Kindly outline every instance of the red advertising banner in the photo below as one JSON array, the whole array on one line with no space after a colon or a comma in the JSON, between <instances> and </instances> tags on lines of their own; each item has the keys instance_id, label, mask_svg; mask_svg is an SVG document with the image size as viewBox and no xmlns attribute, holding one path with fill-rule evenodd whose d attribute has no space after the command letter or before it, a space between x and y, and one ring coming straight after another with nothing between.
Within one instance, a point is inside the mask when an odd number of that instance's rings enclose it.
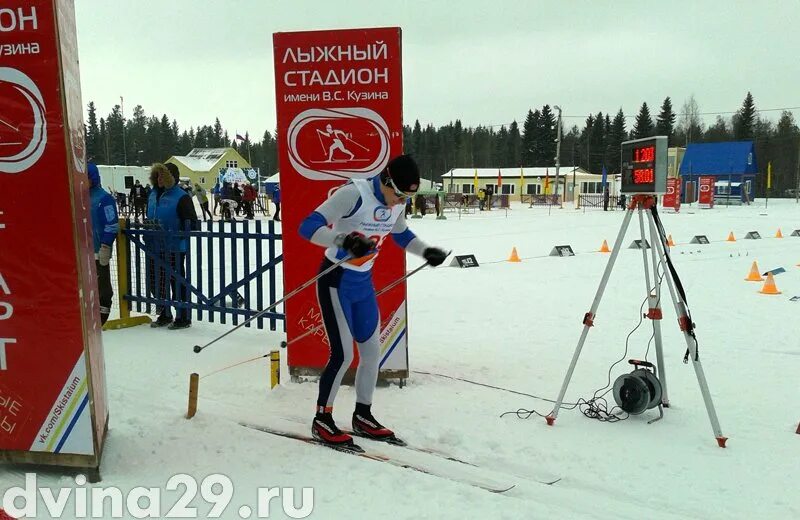
<instances>
[{"instance_id":1,"label":"red advertising banner","mask_svg":"<svg viewBox=\"0 0 800 520\"><path fill-rule=\"evenodd\" d=\"M89 185L85 170L84 133L73 0L10 0L0 8L0 164L0 460L95 467L100 455L107 422L107 413L94 255L89 208Z\"/></svg>"},{"instance_id":2,"label":"red advertising banner","mask_svg":"<svg viewBox=\"0 0 800 520\"><path fill-rule=\"evenodd\" d=\"M680 179L678 178L671 177L666 180L666 191L662 198L662 204L664 208L670 208L677 212L680 210Z\"/></svg>"},{"instance_id":3,"label":"red advertising banner","mask_svg":"<svg viewBox=\"0 0 800 520\"><path fill-rule=\"evenodd\" d=\"M299 223L335 190L350 178L369 178L379 173L391 157L402 154L402 88L401 33L399 28L367 29L278 33L273 36L276 93L278 145L283 226L284 290L287 294L317 274L324 250L299 237ZM381 372L407 376L406 284L400 284L379 298L382 332ZM288 363L293 374L318 373L326 364L329 350L324 330L320 331L289 346ZM285 310L288 341L322 323L315 288L310 288L287 301ZM374 284L379 289L405 274L405 252L390 241L385 241L373 271Z\"/></svg>"},{"instance_id":4,"label":"red advertising banner","mask_svg":"<svg viewBox=\"0 0 800 520\"><path fill-rule=\"evenodd\" d=\"M714 208L714 191L716 178L712 176L699 176L698 183L699 198L698 202L700 208Z\"/></svg>"}]
</instances>

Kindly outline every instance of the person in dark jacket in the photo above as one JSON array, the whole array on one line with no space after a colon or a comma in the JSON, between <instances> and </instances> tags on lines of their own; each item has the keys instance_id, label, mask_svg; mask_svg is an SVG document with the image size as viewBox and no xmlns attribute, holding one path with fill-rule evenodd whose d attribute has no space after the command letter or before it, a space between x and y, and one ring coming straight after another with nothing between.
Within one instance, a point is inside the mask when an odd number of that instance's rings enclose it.
<instances>
[{"instance_id":1,"label":"person in dark jacket","mask_svg":"<svg viewBox=\"0 0 800 520\"><path fill-rule=\"evenodd\" d=\"M134 185L130 192L129 198L134 210L134 220L138 221L140 216L144 219L145 213L145 208L147 201L147 194L144 188L137 179Z\"/></svg>"},{"instance_id":2,"label":"person in dark jacket","mask_svg":"<svg viewBox=\"0 0 800 520\"><path fill-rule=\"evenodd\" d=\"M254 219L254 214L255 204L258 194L255 188L252 184L245 184L244 187L244 191L242 197L246 217L251 220Z\"/></svg>"},{"instance_id":3,"label":"person in dark jacket","mask_svg":"<svg viewBox=\"0 0 800 520\"><path fill-rule=\"evenodd\" d=\"M272 196L275 207L275 214L273 218L274 221L281 221L280 217L281 201L281 197L280 188L281 187L277 186L274 191Z\"/></svg>"},{"instance_id":4,"label":"person in dark jacket","mask_svg":"<svg viewBox=\"0 0 800 520\"><path fill-rule=\"evenodd\" d=\"M91 219L98 283L101 324L105 324L109 316L113 299L113 289L111 280L110 263L113 252L112 247L119 231L118 213L115 200L109 193L102 188L99 170L95 164L90 162L87 166L88 177L90 182Z\"/></svg>"},{"instance_id":5,"label":"person in dark jacket","mask_svg":"<svg viewBox=\"0 0 800 520\"><path fill-rule=\"evenodd\" d=\"M163 191L157 199L154 217L164 234L161 243L166 261L170 270L169 277L172 291L171 300L177 303L188 303L188 280L186 280L186 254L190 243L185 233L189 229L198 229L198 219L192 199L176 182L177 168L170 164L158 169L158 185ZM191 316L190 309L176 306L176 316L174 323L170 306L165 306L154 325L158 327L168 326L170 330L187 328L191 326Z\"/></svg>"},{"instance_id":6,"label":"person in dark jacket","mask_svg":"<svg viewBox=\"0 0 800 520\"><path fill-rule=\"evenodd\" d=\"M221 213L221 217L224 222L226 220L231 221L233 220L232 209L236 204L234 197L234 190L229 182L224 182L220 192L220 203L222 208Z\"/></svg>"}]
</instances>

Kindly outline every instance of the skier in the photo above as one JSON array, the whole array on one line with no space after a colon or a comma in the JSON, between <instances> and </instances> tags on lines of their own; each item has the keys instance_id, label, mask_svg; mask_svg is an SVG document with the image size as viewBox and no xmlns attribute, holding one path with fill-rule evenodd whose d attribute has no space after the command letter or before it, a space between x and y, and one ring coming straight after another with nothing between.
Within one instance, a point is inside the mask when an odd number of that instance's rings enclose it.
<instances>
[{"instance_id":1,"label":"skier","mask_svg":"<svg viewBox=\"0 0 800 520\"><path fill-rule=\"evenodd\" d=\"M349 155L349 160L353 160L355 156L352 152L347 149L343 143L343 139L347 140L348 138L347 134L341 130L333 128L331 124L326 124L326 131L318 130L317 131L320 135L332 139L333 142L329 148L328 157L328 162L333 162L333 157L334 151L339 150L343 153Z\"/></svg>"},{"instance_id":2,"label":"skier","mask_svg":"<svg viewBox=\"0 0 800 520\"><path fill-rule=\"evenodd\" d=\"M356 374L356 404L352 419L353 431L360 435L383 441L397 441L394 433L380 424L372 415L371 405L378 374L380 351L380 315L370 271L385 239L389 234L399 246L424 259L432 266L439 266L448 255L441 249L427 246L407 227L405 219L405 201L418 190L420 179L418 166L409 155L401 155L391 160L379 174L369 179L353 179L335 192L301 223L300 234L313 243L327 248L321 270L325 270L350 254L352 258L317 281L317 293L324 324L330 342L330 357L320 379L316 414L312 423L312 435L320 441L333 445L353 445L352 437L337 428L332 415L334 401L342 379L353 359L353 339L358 343L360 360Z\"/></svg>"},{"instance_id":3,"label":"skier","mask_svg":"<svg viewBox=\"0 0 800 520\"><path fill-rule=\"evenodd\" d=\"M90 184L91 217L98 282L101 324L105 325L110 313L113 296L113 289L111 280L110 263L112 256L112 247L119 231L118 214L116 204L112 196L102 188L99 170L94 163L90 162L86 165Z\"/></svg>"}]
</instances>

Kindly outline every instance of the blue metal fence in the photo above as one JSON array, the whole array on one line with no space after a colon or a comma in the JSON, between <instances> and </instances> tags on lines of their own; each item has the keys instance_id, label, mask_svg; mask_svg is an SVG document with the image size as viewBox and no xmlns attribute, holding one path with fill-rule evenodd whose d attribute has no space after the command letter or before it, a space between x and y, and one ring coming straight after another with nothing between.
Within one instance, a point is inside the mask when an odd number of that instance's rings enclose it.
<instances>
[{"instance_id":1,"label":"blue metal fence","mask_svg":"<svg viewBox=\"0 0 800 520\"><path fill-rule=\"evenodd\" d=\"M283 259L281 245L282 235L276 231L274 221L243 221L230 222L204 222L196 229L186 228L179 232L168 232L151 222L140 223L127 221L124 230L128 252L128 286L123 297L130 302L137 312L158 313L163 306L189 310L194 320L238 324L277 301L276 269ZM277 309L252 322L261 330L267 321L271 330L276 330L278 320L285 321L285 315ZM170 252L169 244L176 239L187 240L186 254ZM182 301L180 294L185 291L186 296Z\"/></svg>"}]
</instances>

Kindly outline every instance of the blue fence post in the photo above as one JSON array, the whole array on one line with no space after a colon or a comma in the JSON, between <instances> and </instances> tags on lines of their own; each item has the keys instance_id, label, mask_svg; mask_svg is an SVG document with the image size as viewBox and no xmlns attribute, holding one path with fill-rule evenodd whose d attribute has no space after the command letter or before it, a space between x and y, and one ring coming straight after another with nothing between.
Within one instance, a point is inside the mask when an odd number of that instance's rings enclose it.
<instances>
[{"instance_id":1,"label":"blue fence post","mask_svg":"<svg viewBox=\"0 0 800 520\"><path fill-rule=\"evenodd\" d=\"M270 265L275 259L275 224L273 220L269 220L268 225L269 238L268 241L268 252ZM273 265L269 270L269 303L270 305L274 304L276 300L275 281L275 266ZM273 315L270 318L270 331L276 331L276 320ZM277 309L273 309L271 315L277 313Z\"/></svg>"},{"instance_id":2,"label":"blue fence post","mask_svg":"<svg viewBox=\"0 0 800 520\"><path fill-rule=\"evenodd\" d=\"M178 293L186 294L186 302L182 302L188 306L180 309L185 312L187 319L191 320L194 292L190 290L190 286L192 278L192 271L191 235L190 233L192 224L190 220L183 223L183 225L179 235L186 240L187 249L184 260L185 266L185 281L178 282L176 278L176 286L183 286L183 290ZM180 269L176 267L176 271L180 274ZM176 255L179 261L180 257Z\"/></svg>"},{"instance_id":3,"label":"blue fence post","mask_svg":"<svg viewBox=\"0 0 800 520\"><path fill-rule=\"evenodd\" d=\"M220 295L226 284L226 268L227 264L226 257L226 248L225 241L226 237L224 233L224 222L220 221L220 245L219 249L220 279L219 289ZM220 317L220 323L226 324L226 313L224 310L224 295L222 300L218 300L217 303L221 304Z\"/></svg>"},{"instance_id":4,"label":"blue fence post","mask_svg":"<svg viewBox=\"0 0 800 520\"><path fill-rule=\"evenodd\" d=\"M243 236L243 255L244 259L243 268L243 277L247 279L251 272L250 267L250 248L249 246L251 237L250 230L250 224L249 220L245 220L243 223L244 238ZM250 297L250 282L248 281L244 288L244 309L249 313L243 316L248 319L251 308ZM249 328L252 324L248 322L247 327Z\"/></svg>"},{"instance_id":5,"label":"blue fence post","mask_svg":"<svg viewBox=\"0 0 800 520\"><path fill-rule=\"evenodd\" d=\"M195 274L197 289L203 295L203 277L202 270L203 244L202 225L198 225L198 232L195 236L195 253L196 257ZM196 311L196 316L198 321L202 321L202 305L199 305L199 300ZM190 247L191 249L191 242Z\"/></svg>"},{"instance_id":6,"label":"blue fence post","mask_svg":"<svg viewBox=\"0 0 800 520\"><path fill-rule=\"evenodd\" d=\"M232 224L232 229L231 238L232 242L231 247L231 259L230 263L231 267L231 281L232 283L238 280L238 264L239 260L238 255L237 238L239 221L234 221ZM225 295L222 300L225 306L225 298L229 296L233 302L233 309L236 309L233 313L233 324L238 325L239 321L238 290L234 290L234 293Z\"/></svg>"},{"instance_id":7,"label":"blue fence post","mask_svg":"<svg viewBox=\"0 0 800 520\"><path fill-rule=\"evenodd\" d=\"M215 294L214 279L215 281L214 254L214 240L216 236L214 232L214 221L212 220L207 223L208 238L207 242L208 246L208 250L207 254L208 260L208 270L207 274L208 286L208 293L211 297ZM213 304L207 309L209 316L209 321L214 324L215 316L215 312Z\"/></svg>"},{"instance_id":8,"label":"blue fence post","mask_svg":"<svg viewBox=\"0 0 800 520\"><path fill-rule=\"evenodd\" d=\"M256 235L256 240L255 244L256 250L256 263L259 268L262 264L263 257L262 253L263 247L262 224L261 220L257 220L255 229ZM257 308L260 312L264 308L263 293L263 275L256 278ZM263 318L259 318L257 325L258 329L263 329Z\"/></svg>"}]
</instances>

